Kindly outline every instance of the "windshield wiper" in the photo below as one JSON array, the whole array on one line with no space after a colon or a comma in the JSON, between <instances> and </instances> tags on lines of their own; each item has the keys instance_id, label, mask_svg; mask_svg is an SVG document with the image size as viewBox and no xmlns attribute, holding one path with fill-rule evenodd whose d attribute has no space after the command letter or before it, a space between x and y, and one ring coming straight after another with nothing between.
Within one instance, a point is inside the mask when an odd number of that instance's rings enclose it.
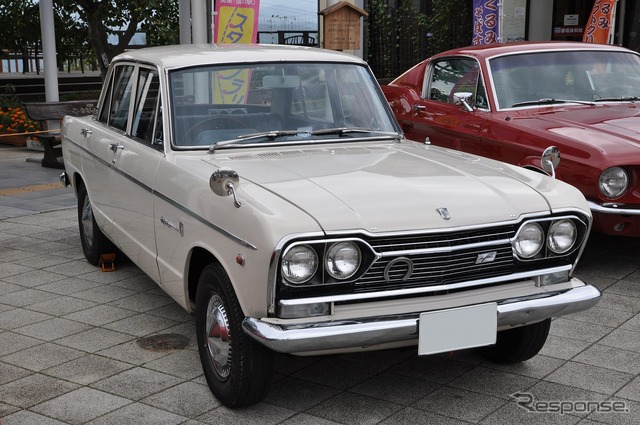
<instances>
[{"instance_id":1,"label":"windshield wiper","mask_svg":"<svg viewBox=\"0 0 640 425\"><path fill-rule=\"evenodd\" d=\"M287 136L302 134L308 134L308 131L300 130L272 130L268 131L253 133L237 136L235 140L249 140L253 139L262 138L275 139L280 137Z\"/></svg>"},{"instance_id":2,"label":"windshield wiper","mask_svg":"<svg viewBox=\"0 0 640 425\"><path fill-rule=\"evenodd\" d=\"M640 98L635 96L622 96L618 97L609 97L601 98L594 100L595 102L616 101L624 102L629 101L636 101L640 100Z\"/></svg>"},{"instance_id":3,"label":"windshield wiper","mask_svg":"<svg viewBox=\"0 0 640 425\"><path fill-rule=\"evenodd\" d=\"M390 136L395 138L399 138L399 133L395 132L391 132L377 131L369 128L357 127L338 127L336 128L331 128L315 130L310 132L311 135L328 135L335 134L341 136L348 133L370 133L381 134L385 136Z\"/></svg>"},{"instance_id":4,"label":"windshield wiper","mask_svg":"<svg viewBox=\"0 0 640 425\"><path fill-rule=\"evenodd\" d=\"M340 127L336 128L331 128L315 130L274 130L240 135L233 139L220 141L213 144L209 147L208 153L214 153L217 148L242 144L248 140L259 139L267 139L274 140L281 137L288 136L294 136L299 135L304 138L311 136L336 134L340 136L349 133L375 133L396 138L400 138L400 134L395 132L381 132L366 128L354 127Z\"/></svg>"},{"instance_id":5,"label":"windshield wiper","mask_svg":"<svg viewBox=\"0 0 640 425\"><path fill-rule=\"evenodd\" d=\"M233 139L219 141L210 146L208 153L214 153L217 148L231 145L240 144L245 141L254 139L265 138L273 140L279 137L301 134L309 134L309 131L291 130L272 130L269 131L240 135Z\"/></svg>"},{"instance_id":6,"label":"windshield wiper","mask_svg":"<svg viewBox=\"0 0 640 425\"><path fill-rule=\"evenodd\" d=\"M534 105L559 104L574 103L593 106L595 103L590 101L572 100L563 99L545 98L540 98L542 99L528 101L518 102L511 105L511 107L527 106Z\"/></svg>"},{"instance_id":7,"label":"windshield wiper","mask_svg":"<svg viewBox=\"0 0 640 425\"><path fill-rule=\"evenodd\" d=\"M338 127L336 128L330 128L315 130L310 132L310 134L315 135L321 135L334 134L341 135L349 133L370 133L374 131L368 128L356 127Z\"/></svg>"}]
</instances>

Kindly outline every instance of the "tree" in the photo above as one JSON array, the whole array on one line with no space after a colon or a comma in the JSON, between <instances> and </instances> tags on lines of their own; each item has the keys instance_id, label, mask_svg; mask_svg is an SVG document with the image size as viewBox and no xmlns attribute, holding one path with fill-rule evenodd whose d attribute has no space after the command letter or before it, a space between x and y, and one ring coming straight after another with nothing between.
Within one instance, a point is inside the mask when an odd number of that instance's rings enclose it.
<instances>
[{"instance_id":1,"label":"tree","mask_svg":"<svg viewBox=\"0 0 640 425\"><path fill-rule=\"evenodd\" d=\"M367 59L376 76L383 80L395 77L423 59L436 53L456 47L460 47L471 44L473 0L456 1L448 0L434 0L417 2L413 0L367 0L365 8L369 13L365 29L367 36ZM390 4L396 4L393 8ZM420 11L417 7L419 2Z\"/></svg>"},{"instance_id":2,"label":"tree","mask_svg":"<svg viewBox=\"0 0 640 425\"><path fill-rule=\"evenodd\" d=\"M21 52L23 59L23 72L27 72L30 70L28 61L30 49L35 49L40 39L38 7L30 0L12 0L12 1L0 3L0 45L0 55L2 55L4 50L11 52Z\"/></svg>"},{"instance_id":3,"label":"tree","mask_svg":"<svg viewBox=\"0 0 640 425\"><path fill-rule=\"evenodd\" d=\"M178 6L176 0L139 0L135 1L115 0L63 0L58 2L62 10L71 15L76 14L81 22L85 24L88 31L90 44L96 56L101 74L105 74L109 63L112 58L126 49L137 32L146 31L148 41L150 40L155 44L170 44L175 43L179 40ZM110 44L111 35L117 35L115 44Z\"/></svg>"},{"instance_id":4,"label":"tree","mask_svg":"<svg viewBox=\"0 0 640 425\"><path fill-rule=\"evenodd\" d=\"M175 44L179 39L178 2L174 0L61 0L54 2L54 17L56 32L56 48L58 55L58 66L61 70L64 61L94 54L100 70L104 74L111 59L129 47L132 39L137 32L146 32L148 45ZM30 71L28 64L29 50L38 50L41 40L38 4L36 0L13 0L0 3L0 51L21 52L24 58L24 72ZM115 39L116 44L109 44Z\"/></svg>"},{"instance_id":5,"label":"tree","mask_svg":"<svg viewBox=\"0 0 640 425\"><path fill-rule=\"evenodd\" d=\"M71 63L77 60L82 71L84 71L85 60L90 63L95 71L96 60L89 42L89 34L87 25L83 22L79 20L77 14L70 13L56 4L54 4L55 13L54 18L56 41L56 48L58 69L63 70L65 62L69 63L68 70L71 71L73 67Z\"/></svg>"},{"instance_id":6,"label":"tree","mask_svg":"<svg viewBox=\"0 0 640 425\"><path fill-rule=\"evenodd\" d=\"M449 0L432 0L431 8L433 12L429 14L428 25L432 32L433 36L430 41L430 55L454 48L466 46L472 43L473 4L472 0L458 1L453 2Z\"/></svg>"}]
</instances>

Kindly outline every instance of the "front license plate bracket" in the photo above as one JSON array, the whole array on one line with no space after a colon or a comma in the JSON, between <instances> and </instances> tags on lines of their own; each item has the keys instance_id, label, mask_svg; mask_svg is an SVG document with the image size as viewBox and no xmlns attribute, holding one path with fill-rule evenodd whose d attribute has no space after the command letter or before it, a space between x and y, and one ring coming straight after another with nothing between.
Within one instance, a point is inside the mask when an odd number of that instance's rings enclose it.
<instances>
[{"instance_id":1,"label":"front license plate bracket","mask_svg":"<svg viewBox=\"0 0 640 425\"><path fill-rule=\"evenodd\" d=\"M427 355L495 344L497 335L497 303L487 303L485 304L422 313L419 318L418 325L419 336L418 345L418 355Z\"/></svg>"}]
</instances>

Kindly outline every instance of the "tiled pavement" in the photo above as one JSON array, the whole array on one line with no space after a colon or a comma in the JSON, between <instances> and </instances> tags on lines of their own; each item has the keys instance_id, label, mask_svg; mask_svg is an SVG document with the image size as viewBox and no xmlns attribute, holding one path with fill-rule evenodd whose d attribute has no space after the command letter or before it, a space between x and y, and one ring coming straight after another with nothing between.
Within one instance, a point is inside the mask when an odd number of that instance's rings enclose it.
<instances>
[{"instance_id":1,"label":"tiled pavement","mask_svg":"<svg viewBox=\"0 0 640 425\"><path fill-rule=\"evenodd\" d=\"M0 418L3 425L28 424L377 424L598 424L640 424L640 241L592 236L576 275L604 290L603 300L590 311L554 320L548 342L540 355L520 365L502 366L486 362L470 351L419 358L412 349L323 357L301 358L278 355L275 383L266 401L249 408L233 411L221 406L209 392L202 376L194 340L194 321L131 263L119 264L117 271L103 274L84 260L79 242L73 196L68 189L48 189L38 185L55 183L59 170L44 169L23 159L31 154L0 147L0 190L27 186L39 188L0 196ZM183 334L190 342L185 349L152 351L141 348L136 341L150 334ZM510 395L520 392L519 400L533 399L532 405L551 413L532 413L517 405ZM629 412L594 412L615 402ZM588 402L592 413L583 413ZM556 412L563 405L564 415Z\"/></svg>"}]
</instances>

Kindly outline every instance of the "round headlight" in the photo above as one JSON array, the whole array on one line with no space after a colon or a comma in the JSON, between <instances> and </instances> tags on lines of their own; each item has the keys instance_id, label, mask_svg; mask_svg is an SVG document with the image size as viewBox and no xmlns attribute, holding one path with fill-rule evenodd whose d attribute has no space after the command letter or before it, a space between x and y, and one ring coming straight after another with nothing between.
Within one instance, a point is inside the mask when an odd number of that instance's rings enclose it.
<instances>
[{"instance_id":1,"label":"round headlight","mask_svg":"<svg viewBox=\"0 0 640 425\"><path fill-rule=\"evenodd\" d=\"M539 224L531 222L523 225L518 232L514 241L514 247L518 255L523 258L532 258L539 252L542 247L544 240L544 232Z\"/></svg>"},{"instance_id":2,"label":"round headlight","mask_svg":"<svg viewBox=\"0 0 640 425\"><path fill-rule=\"evenodd\" d=\"M577 229L572 220L558 220L550 226L547 239L549 248L551 251L557 254L561 254L565 253L571 249L575 243L577 236Z\"/></svg>"},{"instance_id":3,"label":"round headlight","mask_svg":"<svg viewBox=\"0 0 640 425\"><path fill-rule=\"evenodd\" d=\"M361 255L360 250L356 244L352 242L345 241L336 243L330 246L326 253L325 266L328 274L334 278L343 280L352 277L356 272L360 266L361 260Z\"/></svg>"},{"instance_id":4,"label":"round headlight","mask_svg":"<svg viewBox=\"0 0 640 425\"><path fill-rule=\"evenodd\" d=\"M316 272L318 265L318 258L316 252L309 245L296 245L285 252L282 261L281 270L284 277L287 281L296 284L307 282Z\"/></svg>"},{"instance_id":5,"label":"round headlight","mask_svg":"<svg viewBox=\"0 0 640 425\"><path fill-rule=\"evenodd\" d=\"M629 179L625 170L620 167L611 167L602 172L599 179L599 188L601 193L606 197L611 199L620 197L628 188Z\"/></svg>"}]
</instances>

